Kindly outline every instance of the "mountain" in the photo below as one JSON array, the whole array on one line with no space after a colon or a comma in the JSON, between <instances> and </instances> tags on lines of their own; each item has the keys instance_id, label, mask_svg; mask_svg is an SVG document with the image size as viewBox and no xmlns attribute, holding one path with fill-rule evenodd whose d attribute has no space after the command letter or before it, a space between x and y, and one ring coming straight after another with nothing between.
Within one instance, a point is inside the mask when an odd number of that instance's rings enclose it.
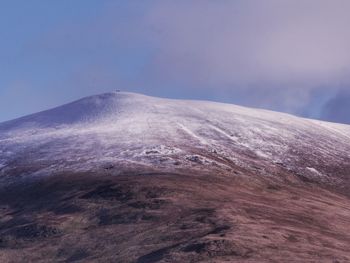
<instances>
[{"instance_id":1,"label":"mountain","mask_svg":"<svg viewBox=\"0 0 350 263\"><path fill-rule=\"evenodd\" d=\"M205 101L171 100L124 92L114 92L85 98L63 106L0 124L0 252L0 261L5 262L52 261L115 262L336 262L350 262L350 235L347 230L350 222L350 126L302 118L282 113Z\"/></svg>"}]
</instances>

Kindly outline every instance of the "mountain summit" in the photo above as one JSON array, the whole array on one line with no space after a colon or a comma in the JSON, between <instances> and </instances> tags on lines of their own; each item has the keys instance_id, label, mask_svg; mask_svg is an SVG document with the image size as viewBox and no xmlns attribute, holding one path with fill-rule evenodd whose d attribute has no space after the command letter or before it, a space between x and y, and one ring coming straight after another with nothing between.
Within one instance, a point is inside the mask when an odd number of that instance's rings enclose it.
<instances>
[{"instance_id":1,"label":"mountain summit","mask_svg":"<svg viewBox=\"0 0 350 263\"><path fill-rule=\"evenodd\" d=\"M19 252L28 262L55 258L60 262L76 258L92 262L96 257L106 262L236 262L286 262L350 262L348 227L350 223L350 126L301 118L287 114L214 102L164 99L126 92L114 92L89 97L52 109L0 124L0 206L4 208L0 213L0 233L0 262L12 262Z\"/></svg>"}]
</instances>

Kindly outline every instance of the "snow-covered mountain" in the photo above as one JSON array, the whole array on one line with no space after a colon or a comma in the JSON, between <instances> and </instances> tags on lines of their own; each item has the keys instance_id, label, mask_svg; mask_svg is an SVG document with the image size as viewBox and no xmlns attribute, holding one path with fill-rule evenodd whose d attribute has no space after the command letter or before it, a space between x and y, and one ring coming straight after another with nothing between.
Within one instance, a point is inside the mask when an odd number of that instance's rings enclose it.
<instances>
[{"instance_id":1,"label":"snow-covered mountain","mask_svg":"<svg viewBox=\"0 0 350 263\"><path fill-rule=\"evenodd\" d=\"M160 99L132 93L116 92L90 97L50 110L0 124L0 262L119 262L123 263L192 262L350 262L350 208L350 126L300 118L291 115L212 102Z\"/></svg>"},{"instance_id":2,"label":"snow-covered mountain","mask_svg":"<svg viewBox=\"0 0 350 263\"><path fill-rule=\"evenodd\" d=\"M9 176L13 174L24 176L31 174L40 175L50 174L62 171L83 171L106 170L110 173L117 173L123 168L147 167L164 169L171 171L187 168L205 170L213 170L226 173L233 172L233 167L238 166L252 171L259 170L259 174L269 176L279 173L280 169L292 172L305 179L340 185L349 178L350 164L350 126L301 118L286 114L219 103L203 101L174 100L151 97L133 93L121 92L114 92L85 98L63 106L0 124L0 174Z\"/></svg>"}]
</instances>

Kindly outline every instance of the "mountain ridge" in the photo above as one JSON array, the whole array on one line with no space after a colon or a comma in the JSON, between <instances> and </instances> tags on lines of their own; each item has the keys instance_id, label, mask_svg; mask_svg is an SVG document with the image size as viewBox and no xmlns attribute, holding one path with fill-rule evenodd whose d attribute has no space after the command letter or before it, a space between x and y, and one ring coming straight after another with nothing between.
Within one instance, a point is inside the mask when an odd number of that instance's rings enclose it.
<instances>
[{"instance_id":1,"label":"mountain ridge","mask_svg":"<svg viewBox=\"0 0 350 263\"><path fill-rule=\"evenodd\" d=\"M188 168L227 170L230 162L248 168L254 163L260 167L282 164L285 168L290 169L307 177L317 177L321 180L336 181L346 175L339 168L336 176L330 176L338 166L347 167L350 159L350 126L345 126L301 118L287 114L213 102L163 99L133 93L113 92L88 97L59 107L20 118L0 125L0 151L5 154L0 155L1 173L10 169L37 163L39 158L43 173L71 169L79 171L86 171L116 164L122 165L131 163L173 170L178 170L178 161ZM323 165L325 159L332 163L331 167ZM306 150L313 144L313 151Z\"/></svg>"}]
</instances>

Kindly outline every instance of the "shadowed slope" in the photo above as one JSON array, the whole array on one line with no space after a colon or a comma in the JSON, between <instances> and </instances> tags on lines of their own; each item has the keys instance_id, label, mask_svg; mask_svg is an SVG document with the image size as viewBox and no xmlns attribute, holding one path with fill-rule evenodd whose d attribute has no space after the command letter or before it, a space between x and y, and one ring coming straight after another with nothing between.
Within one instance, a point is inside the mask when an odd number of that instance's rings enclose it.
<instances>
[{"instance_id":1,"label":"shadowed slope","mask_svg":"<svg viewBox=\"0 0 350 263\"><path fill-rule=\"evenodd\" d=\"M267 180L254 181L240 177L231 178L208 174L202 175L156 173L147 175L141 174L127 174L115 177L86 174L62 174L25 185L13 186L6 190L0 192L0 221L0 262L46 262L50 261L77 262L182 262L350 262L349 246L350 202L346 197L300 182L277 183Z\"/></svg>"}]
</instances>

